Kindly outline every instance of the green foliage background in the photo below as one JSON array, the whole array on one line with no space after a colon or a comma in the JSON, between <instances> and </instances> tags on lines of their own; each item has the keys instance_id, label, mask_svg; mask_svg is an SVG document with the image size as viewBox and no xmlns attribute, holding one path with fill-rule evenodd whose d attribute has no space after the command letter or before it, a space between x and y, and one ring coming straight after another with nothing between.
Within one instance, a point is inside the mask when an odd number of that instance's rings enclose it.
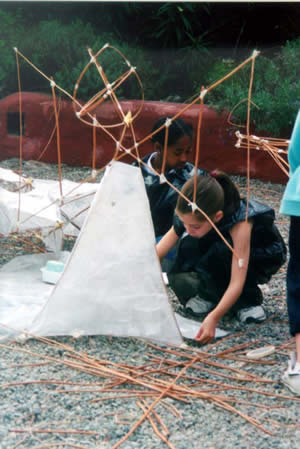
<instances>
[{"instance_id":1,"label":"green foliage background","mask_svg":"<svg viewBox=\"0 0 300 449\"><path fill-rule=\"evenodd\" d=\"M56 17L54 12L44 14L43 20L37 20L35 9L25 14L25 8L0 8L0 97L4 97L18 90L15 47L43 72L71 94L78 77L89 60L88 46L96 53L106 42L120 50L136 69L143 83L146 100L178 101L183 102L199 92L202 86L207 87L234 69L243 59L239 56L223 58L215 52L209 39L212 28L199 27L196 12L200 12L208 21L211 17L211 8L207 2L200 7L195 3L179 2L175 5L167 2L157 5L126 2L117 9L117 14L107 16L107 29L98 28L96 19L92 24L83 16L74 20L74 15L65 14L68 19L64 21ZM256 59L252 97L251 125L256 130L261 130L274 137L289 137L300 102L300 37L286 42L269 56L263 53ZM246 119L247 103L250 69L250 63L207 95L206 102L220 111L224 109L230 111L240 103L234 111L232 121L243 125ZM49 82L20 58L21 86L24 91L38 91L50 94ZM122 58L115 52L109 50L102 53L100 62L110 82L116 79L128 68ZM104 87L96 69L92 68L86 74L78 92L79 99L87 100ZM137 82L132 78L120 87L117 93L119 99L141 99L141 93ZM124 22L132 24L133 29L142 23L143 27L136 36L124 30ZM66 11L74 6L63 4ZM249 48L248 57L254 50ZM145 14L148 19L143 21Z\"/></svg>"},{"instance_id":2,"label":"green foliage background","mask_svg":"<svg viewBox=\"0 0 300 449\"><path fill-rule=\"evenodd\" d=\"M251 124L256 130L267 132L275 137L289 137L298 110L300 106L300 38L291 42L287 41L286 45L281 47L279 51L271 57L267 57L262 54L257 57L255 62L254 75L251 98L252 103L251 112ZM233 122L237 124L245 124L247 115L247 103L251 65L250 63L209 93L208 102L219 111L223 109L231 110L237 105L233 112ZM216 61L209 70L207 76L208 85L223 77L237 66L236 61Z\"/></svg>"}]
</instances>

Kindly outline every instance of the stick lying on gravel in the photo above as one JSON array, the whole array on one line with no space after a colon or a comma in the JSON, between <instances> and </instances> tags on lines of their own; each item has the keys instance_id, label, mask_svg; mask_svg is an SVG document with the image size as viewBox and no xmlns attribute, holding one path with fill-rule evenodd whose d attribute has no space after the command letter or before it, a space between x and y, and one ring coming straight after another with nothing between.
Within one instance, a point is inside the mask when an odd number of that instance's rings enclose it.
<instances>
[{"instance_id":1,"label":"stick lying on gravel","mask_svg":"<svg viewBox=\"0 0 300 449\"><path fill-rule=\"evenodd\" d=\"M170 448L174 449L174 445L169 442L166 435L166 428L155 409L164 397L169 397L180 401L195 398L210 401L218 407L238 415L248 422L269 435L274 435L271 431L264 427L262 423L233 406L232 403L246 404L256 408L256 403L225 395L219 395L221 391L235 390L249 392L282 400L291 400L291 397L249 387L233 385L233 382L275 383L269 379L262 378L231 366L229 361L224 356L250 346L245 344L240 344L214 354L210 354L192 348L188 350L156 346L152 344L147 345L158 353L169 354L172 359L161 358L153 354L148 354L151 364L148 370L146 365L136 367L131 365L101 360L76 351L71 345L63 344L51 339L42 337L35 337L36 339L54 350L54 355L41 354L22 348L11 345L0 344L0 347L28 354L33 357L43 358L47 361L87 373L94 377L106 379L105 384L100 388L95 388L95 383L83 384L93 388L81 389L76 388L69 390L60 390L59 393L115 392L117 398L122 398L120 386L126 385L127 398L130 392L139 398L138 406L142 408L143 414L130 429L111 449L116 449L124 443L146 419L150 420L155 432ZM224 370L233 373L225 376L229 383L225 384L221 382L200 378L204 370L202 364L211 365L216 369L211 373L215 376L224 377ZM49 383L61 386L71 383L50 379L41 381L30 381L37 384ZM214 393L198 387L208 383L218 385ZM2 384L1 389L28 384L29 380L23 382ZM165 432L159 431L153 419L159 422ZM185 375L187 370L196 371L197 375L189 376ZM151 404L145 402L145 398L149 396L155 398ZM229 364L220 363L211 359L220 359ZM279 422L270 420L273 425L280 426ZM67 433L67 430L57 430L57 433ZM171 382L165 379L166 376L174 378ZM15 429L16 432L25 432L26 430ZM46 433L47 429L39 431ZM300 400L294 397L295 402ZM254 363L250 359L249 364ZM56 351L60 356L55 355ZM156 367L152 365L156 362Z\"/></svg>"}]
</instances>

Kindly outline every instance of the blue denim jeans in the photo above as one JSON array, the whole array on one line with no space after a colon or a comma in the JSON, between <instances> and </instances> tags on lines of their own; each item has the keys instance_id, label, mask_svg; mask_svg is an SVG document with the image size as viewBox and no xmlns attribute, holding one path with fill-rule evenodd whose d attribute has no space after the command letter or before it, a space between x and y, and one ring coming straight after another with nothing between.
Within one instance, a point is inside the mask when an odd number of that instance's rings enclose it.
<instances>
[{"instance_id":1,"label":"blue denim jeans","mask_svg":"<svg viewBox=\"0 0 300 449\"><path fill-rule=\"evenodd\" d=\"M287 273L287 303L291 336L300 333L300 216L291 216L290 219L289 244L290 260L289 258Z\"/></svg>"}]
</instances>

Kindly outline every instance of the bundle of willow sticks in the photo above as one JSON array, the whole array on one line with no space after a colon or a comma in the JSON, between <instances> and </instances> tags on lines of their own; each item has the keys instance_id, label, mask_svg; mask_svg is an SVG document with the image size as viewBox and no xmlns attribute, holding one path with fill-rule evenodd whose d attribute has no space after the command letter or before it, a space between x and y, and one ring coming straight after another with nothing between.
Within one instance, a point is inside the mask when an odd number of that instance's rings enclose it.
<instances>
[{"instance_id":1,"label":"bundle of willow sticks","mask_svg":"<svg viewBox=\"0 0 300 449\"><path fill-rule=\"evenodd\" d=\"M156 435L170 448L176 449L169 439L169 430L159 414L159 408L162 407L180 420L182 416L179 406L196 400L207 401L224 410L238 416L268 435L273 435L272 427L281 427L282 423L265 417L263 423L240 410L240 406L249 406L266 410L271 410L284 407L284 400L300 401L300 398L294 398L289 395L276 394L272 388L264 389L263 385L272 386L276 381L253 374L253 370L237 368L236 365L248 367L254 364L271 365L275 363L272 359L249 359L246 355L250 347L257 347L261 342L257 340L232 346L218 351L219 341L203 349L186 346L184 348L154 345L148 342L149 352L145 354L147 363L137 366L126 363L117 363L96 358L75 350L73 346L49 338L35 337L42 344L52 348L52 352L34 352L14 343L0 345L3 349L22 352L32 358L44 359L44 363L51 363L86 373L95 378L95 382L77 383L54 379L34 380L24 380L20 382L12 382L0 385L2 389L27 385L31 383L56 386L59 394L77 395L88 392L97 395L90 403L120 399L136 398L136 405L141 411L141 416L130 429L111 449L117 449L126 441L145 420L149 421ZM80 433L79 429L31 429L11 429L16 433ZM252 395L272 398L274 406L233 396L236 391L247 391L248 397ZM276 348L277 352L287 351L294 342L290 340ZM80 431L87 435L96 435L95 431ZM220 341L230 341L230 336Z\"/></svg>"}]
</instances>

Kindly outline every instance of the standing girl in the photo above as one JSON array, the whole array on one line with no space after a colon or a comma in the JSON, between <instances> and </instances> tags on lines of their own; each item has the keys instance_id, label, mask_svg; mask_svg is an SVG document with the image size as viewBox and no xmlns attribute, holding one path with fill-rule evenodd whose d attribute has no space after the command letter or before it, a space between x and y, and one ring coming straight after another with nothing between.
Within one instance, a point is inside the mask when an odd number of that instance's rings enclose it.
<instances>
[{"instance_id":1,"label":"standing girl","mask_svg":"<svg viewBox=\"0 0 300 449\"><path fill-rule=\"evenodd\" d=\"M295 394L300 395L300 112L299 110L296 120L289 145L288 154L290 169L290 178L287 185L282 199L280 213L290 216L289 245L289 260L287 274L287 302L291 336L295 336L296 348L296 352L291 354L291 358L288 369L284 374L282 380Z\"/></svg>"},{"instance_id":2,"label":"standing girl","mask_svg":"<svg viewBox=\"0 0 300 449\"><path fill-rule=\"evenodd\" d=\"M175 261L168 275L170 285L185 308L198 316L207 315L196 337L201 343L208 343L214 336L217 323L231 308L236 313L241 322L254 321L261 322L267 317L262 306L263 296L258 285L269 281L286 260L286 246L274 222L275 214L273 209L257 201L249 201L248 207L245 199L241 199L238 189L227 175L219 171L215 171L208 175L199 175L197 179L195 203L206 215L193 207L194 182L192 178L183 185L182 192L187 199L178 196L174 225L157 245L158 256L162 259L172 246L179 241ZM213 223L233 249L234 254L216 231L211 223Z\"/></svg>"}]
</instances>

